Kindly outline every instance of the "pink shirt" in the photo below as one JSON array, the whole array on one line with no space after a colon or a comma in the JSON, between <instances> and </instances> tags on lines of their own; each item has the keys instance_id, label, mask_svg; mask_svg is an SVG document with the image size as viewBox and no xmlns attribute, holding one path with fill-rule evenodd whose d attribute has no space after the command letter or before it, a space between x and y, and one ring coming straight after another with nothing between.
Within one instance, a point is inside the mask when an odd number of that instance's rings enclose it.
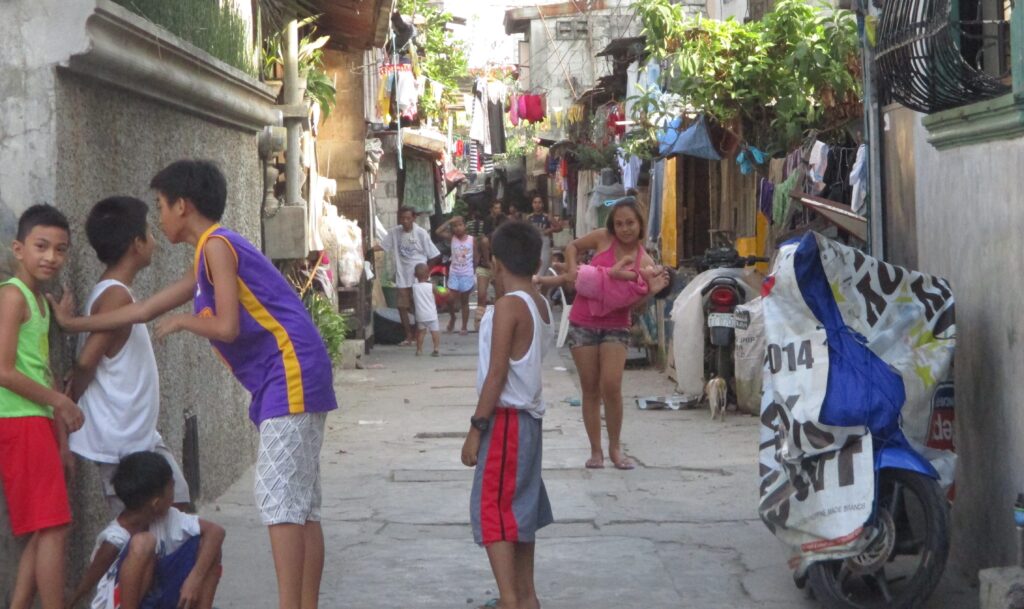
<instances>
[{"instance_id":1,"label":"pink shirt","mask_svg":"<svg viewBox=\"0 0 1024 609\"><path fill-rule=\"evenodd\" d=\"M649 289L645 280L637 272L637 278L631 281L619 280L609 276L609 268L590 265L581 265L578 269L578 274L576 282L576 293L586 298L589 305L591 315L595 317L601 317L623 308L629 308L642 300L648 293Z\"/></svg>"},{"instance_id":2,"label":"pink shirt","mask_svg":"<svg viewBox=\"0 0 1024 609\"><path fill-rule=\"evenodd\" d=\"M599 329L627 329L631 327L630 308L634 303L610 311L603 315L594 315L593 311L600 310L601 306L600 300L593 306L594 299L588 298L578 291L571 310L569 319L571 323L581 327ZM591 261L590 266L608 268L616 264L615 251L619 241L615 240L609 248L597 254ZM612 280L609 283L631 283ZM644 250L640 249L641 255Z\"/></svg>"}]
</instances>

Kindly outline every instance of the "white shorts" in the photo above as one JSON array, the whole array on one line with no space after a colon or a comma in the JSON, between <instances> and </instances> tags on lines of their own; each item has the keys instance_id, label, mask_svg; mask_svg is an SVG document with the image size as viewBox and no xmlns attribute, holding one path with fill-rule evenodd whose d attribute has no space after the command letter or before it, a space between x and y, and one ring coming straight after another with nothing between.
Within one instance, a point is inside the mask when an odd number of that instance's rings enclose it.
<instances>
[{"instance_id":1,"label":"white shorts","mask_svg":"<svg viewBox=\"0 0 1024 609\"><path fill-rule=\"evenodd\" d=\"M161 439L153 449L154 452L164 457L170 465L174 482L174 504L187 504L191 502L190 491L182 470L171 452ZM118 464L112 463L98 463L102 487L111 513L115 517L124 510L124 505L116 495L113 485L112 480Z\"/></svg>"},{"instance_id":2,"label":"white shorts","mask_svg":"<svg viewBox=\"0 0 1024 609\"><path fill-rule=\"evenodd\" d=\"M267 419L260 424L260 442L256 464L254 490L256 506L260 513L263 523L268 526L282 523L304 524L308 521L319 521L322 497L320 475L320 454L324 433L326 413L303 413Z\"/></svg>"},{"instance_id":3,"label":"white shorts","mask_svg":"<svg viewBox=\"0 0 1024 609\"><path fill-rule=\"evenodd\" d=\"M439 320L435 319L434 320L422 322L418 322L417 326L421 329L432 332L440 332Z\"/></svg>"}]
</instances>

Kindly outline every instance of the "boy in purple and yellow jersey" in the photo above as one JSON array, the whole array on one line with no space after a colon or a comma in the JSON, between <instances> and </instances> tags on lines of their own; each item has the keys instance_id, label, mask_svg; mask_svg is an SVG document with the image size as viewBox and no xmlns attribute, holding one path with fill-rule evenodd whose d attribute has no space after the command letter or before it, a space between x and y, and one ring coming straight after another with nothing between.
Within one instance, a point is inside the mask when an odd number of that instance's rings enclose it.
<instances>
[{"instance_id":1,"label":"boy in purple and yellow jersey","mask_svg":"<svg viewBox=\"0 0 1024 609\"><path fill-rule=\"evenodd\" d=\"M253 398L248 414L261 433L256 468L255 499L263 521L269 528L281 609L312 609L316 608L324 559L324 543L320 520L321 496L319 462L326 413L337 408L332 379L332 366L321 337L292 287L261 252L240 235L218 225L226 204L226 180L218 168L209 161L183 160L170 164L153 178L150 185L157 193L161 228L172 243L188 243L196 247L193 271L148 299L105 314L73 319L70 298L56 306L58 322L68 331L102 331L133 323L144 323L191 300L195 314L179 314L160 319L155 330L158 338L184 330L207 338Z\"/></svg>"}]
</instances>

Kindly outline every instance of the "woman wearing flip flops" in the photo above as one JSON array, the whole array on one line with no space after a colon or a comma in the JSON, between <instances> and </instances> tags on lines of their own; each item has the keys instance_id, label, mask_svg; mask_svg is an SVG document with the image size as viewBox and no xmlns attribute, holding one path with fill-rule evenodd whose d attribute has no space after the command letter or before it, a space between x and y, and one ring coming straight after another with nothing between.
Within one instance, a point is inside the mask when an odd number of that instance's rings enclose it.
<instances>
[{"instance_id":1,"label":"woman wearing flip flops","mask_svg":"<svg viewBox=\"0 0 1024 609\"><path fill-rule=\"evenodd\" d=\"M592 453L585 466L592 469L605 467L601 435L601 405L603 401L608 437L608 457L617 469L632 470L636 463L623 452L620 438L623 418L622 380L630 338L631 307L617 309L600 316L593 315L587 298L577 294L569 316L570 327L567 340L578 372L582 391L582 414ZM578 256L581 252L596 251L590 265L610 268L626 256L635 261L637 268L652 264L643 247L645 235L645 221L632 196L615 204L609 213L605 226L573 241L565 250L567 273L565 281L572 285L577 277ZM668 271L663 271L654 277L649 286L649 294L655 294L668 285Z\"/></svg>"}]
</instances>

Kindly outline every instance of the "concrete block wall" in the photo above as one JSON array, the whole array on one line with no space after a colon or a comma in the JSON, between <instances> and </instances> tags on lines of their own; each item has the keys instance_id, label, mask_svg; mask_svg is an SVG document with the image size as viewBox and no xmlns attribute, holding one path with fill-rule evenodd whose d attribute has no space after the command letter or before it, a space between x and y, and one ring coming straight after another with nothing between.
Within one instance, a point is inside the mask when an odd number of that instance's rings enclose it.
<instances>
[{"instance_id":1,"label":"concrete block wall","mask_svg":"<svg viewBox=\"0 0 1024 609\"><path fill-rule=\"evenodd\" d=\"M386 153L381 157L380 167L373 193L377 215L385 227L389 229L397 224L397 213L400 206L400 201L398 189L398 177L397 156L393 153Z\"/></svg>"},{"instance_id":2,"label":"concrete block wall","mask_svg":"<svg viewBox=\"0 0 1024 609\"><path fill-rule=\"evenodd\" d=\"M984 568L1015 564L1016 540L1012 507L1017 494L1024 491L1024 411L1021 407L1020 371L1024 370L1024 354L1020 342L1024 336L1024 276L1016 269L1024 253L1019 227L1024 226L1024 183L1016 177L1024 163L1024 137L937 150L926 141L928 134L917 119L913 136L916 202L917 258L920 270L949 279L956 299L957 346L955 372L956 398L955 442L959 457L956 500L953 505L953 555L961 569L971 575Z\"/></svg>"}]
</instances>

